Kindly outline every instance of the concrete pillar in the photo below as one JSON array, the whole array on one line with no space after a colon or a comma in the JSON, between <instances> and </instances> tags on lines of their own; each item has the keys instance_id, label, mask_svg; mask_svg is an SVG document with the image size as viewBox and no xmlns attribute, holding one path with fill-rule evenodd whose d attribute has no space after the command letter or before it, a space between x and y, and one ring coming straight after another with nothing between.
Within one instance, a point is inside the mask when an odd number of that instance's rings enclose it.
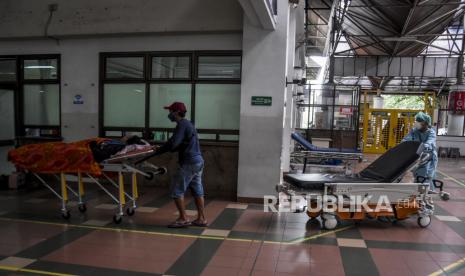
<instances>
[{"instance_id":1,"label":"concrete pillar","mask_svg":"<svg viewBox=\"0 0 465 276\"><path fill-rule=\"evenodd\" d=\"M259 26L252 24L248 17L244 15L243 34L243 55L241 93L241 106L238 181L238 198L261 198L265 195L275 194L275 186L281 182L281 158L283 139L283 129L284 107L286 89L285 84L285 77L287 73L288 64L287 59L288 47L289 1L278 1L278 12L275 30L265 30ZM272 106L251 106L251 96L272 96Z\"/></svg>"},{"instance_id":2,"label":"concrete pillar","mask_svg":"<svg viewBox=\"0 0 465 276\"><path fill-rule=\"evenodd\" d=\"M292 132L292 122L294 106L295 105L294 100L293 94L297 92L297 85L288 85L286 90L285 97L284 113L283 132L283 140L281 160L281 170L284 172L288 172L290 167L290 150L292 142L290 137ZM294 74L295 58L296 32L296 15L298 10L295 8L291 8L289 15L288 35L287 54L288 58L287 67L287 78L289 82L292 79Z\"/></svg>"},{"instance_id":3,"label":"concrete pillar","mask_svg":"<svg viewBox=\"0 0 465 276\"><path fill-rule=\"evenodd\" d=\"M453 114L451 111L448 115L448 120L447 135L454 136L462 136L463 134L464 119L464 115L462 114Z\"/></svg>"}]
</instances>

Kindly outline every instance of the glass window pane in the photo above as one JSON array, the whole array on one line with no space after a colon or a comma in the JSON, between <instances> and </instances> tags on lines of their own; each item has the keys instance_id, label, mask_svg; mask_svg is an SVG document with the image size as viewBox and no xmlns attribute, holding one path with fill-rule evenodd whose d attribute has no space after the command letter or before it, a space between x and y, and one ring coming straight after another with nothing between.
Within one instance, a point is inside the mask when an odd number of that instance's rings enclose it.
<instances>
[{"instance_id":1,"label":"glass window pane","mask_svg":"<svg viewBox=\"0 0 465 276\"><path fill-rule=\"evenodd\" d=\"M174 102L183 102L186 106L187 109L186 118L190 120L191 104L191 84L151 84L150 89L150 127L161 128L174 128L175 124L167 119L168 111L164 109L164 106L167 106Z\"/></svg>"},{"instance_id":2,"label":"glass window pane","mask_svg":"<svg viewBox=\"0 0 465 276\"><path fill-rule=\"evenodd\" d=\"M219 140L224 141L239 141L239 135L227 135L221 134Z\"/></svg>"},{"instance_id":3,"label":"glass window pane","mask_svg":"<svg viewBox=\"0 0 465 276\"><path fill-rule=\"evenodd\" d=\"M195 115L195 123L197 128L202 129L225 129L238 130L239 128L240 112L240 84L196 84Z\"/></svg>"},{"instance_id":4,"label":"glass window pane","mask_svg":"<svg viewBox=\"0 0 465 276\"><path fill-rule=\"evenodd\" d=\"M15 81L16 79L16 60L14 59L0 59L0 81Z\"/></svg>"},{"instance_id":5,"label":"glass window pane","mask_svg":"<svg viewBox=\"0 0 465 276\"><path fill-rule=\"evenodd\" d=\"M134 136L143 137L143 132L139 131L126 131L125 133L124 131L124 136Z\"/></svg>"},{"instance_id":6,"label":"glass window pane","mask_svg":"<svg viewBox=\"0 0 465 276\"><path fill-rule=\"evenodd\" d=\"M111 58L106 58L106 78L110 79L125 78L142 79L144 76L144 57L113 57Z\"/></svg>"},{"instance_id":7,"label":"glass window pane","mask_svg":"<svg viewBox=\"0 0 465 276\"><path fill-rule=\"evenodd\" d=\"M122 131L105 131L105 137L123 137Z\"/></svg>"},{"instance_id":8,"label":"glass window pane","mask_svg":"<svg viewBox=\"0 0 465 276\"><path fill-rule=\"evenodd\" d=\"M104 84L104 126L119 127L144 127L145 123L145 84Z\"/></svg>"},{"instance_id":9,"label":"glass window pane","mask_svg":"<svg viewBox=\"0 0 465 276\"><path fill-rule=\"evenodd\" d=\"M51 125L60 125L60 107L59 84L32 84L30 85L24 85L23 89L24 103L24 125L42 125L46 126Z\"/></svg>"},{"instance_id":10,"label":"glass window pane","mask_svg":"<svg viewBox=\"0 0 465 276\"><path fill-rule=\"evenodd\" d=\"M299 107L296 115L294 118L295 121L294 124L297 127L295 128L300 128L305 129L309 127L309 112L310 108L308 107Z\"/></svg>"},{"instance_id":11,"label":"glass window pane","mask_svg":"<svg viewBox=\"0 0 465 276\"><path fill-rule=\"evenodd\" d=\"M38 127L29 127L24 129L27 137L31 137L31 136L35 137L54 136L58 136L59 134L59 129L57 128L49 128L51 129L46 128L46 129Z\"/></svg>"},{"instance_id":12,"label":"glass window pane","mask_svg":"<svg viewBox=\"0 0 465 276\"><path fill-rule=\"evenodd\" d=\"M335 105L353 105L354 103L354 92L351 90L336 90L336 94Z\"/></svg>"},{"instance_id":13,"label":"glass window pane","mask_svg":"<svg viewBox=\"0 0 465 276\"><path fill-rule=\"evenodd\" d=\"M335 107L334 118L334 123L333 127L334 129L343 130L355 130L355 117L357 110L356 108L352 107Z\"/></svg>"},{"instance_id":14,"label":"glass window pane","mask_svg":"<svg viewBox=\"0 0 465 276\"><path fill-rule=\"evenodd\" d=\"M1 128L0 135L0 140L10 140L14 139L15 135L15 122L14 99L14 90L8 90L0 89L0 130Z\"/></svg>"},{"instance_id":15,"label":"glass window pane","mask_svg":"<svg viewBox=\"0 0 465 276\"><path fill-rule=\"evenodd\" d=\"M331 122L333 114L333 108L329 106L324 106L320 107L310 107L309 110L308 128L313 129L331 129Z\"/></svg>"},{"instance_id":16,"label":"glass window pane","mask_svg":"<svg viewBox=\"0 0 465 276\"><path fill-rule=\"evenodd\" d=\"M241 56L200 56L198 59L198 78L213 79L239 79L241 76Z\"/></svg>"},{"instance_id":17,"label":"glass window pane","mask_svg":"<svg viewBox=\"0 0 465 276\"><path fill-rule=\"evenodd\" d=\"M311 89L309 95L309 104L314 104L333 105L334 99L334 89L332 88L325 88L323 89Z\"/></svg>"},{"instance_id":18,"label":"glass window pane","mask_svg":"<svg viewBox=\"0 0 465 276\"><path fill-rule=\"evenodd\" d=\"M24 60L24 79L57 79L58 75L57 74L58 70L57 59L33 59L29 60Z\"/></svg>"},{"instance_id":19,"label":"glass window pane","mask_svg":"<svg viewBox=\"0 0 465 276\"><path fill-rule=\"evenodd\" d=\"M164 142L168 140L172 135L172 133L171 132L163 131L154 131L153 133L154 137L154 141L160 142Z\"/></svg>"},{"instance_id":20,"label":"glass window pane","mask_svg":"<svg viewBox=\"0 0 465 276\"><path fill-rule=\"evenodd\" d=\"M152 78L162 79L183 78L183 79L190 78L190 58L187 56L182 56L178 57L152 57Z\"/></svg>"},{"instance_id":21,"label":"glass window pane","mask_svg":"<svg viewBox=\"0 0 465 276\"><path fill-rule=\"evenodd\" d=\"M199 139L204 140L216 140L216 134L211 134L199 133L198 136Z\"/></svg>"}]
</instances>

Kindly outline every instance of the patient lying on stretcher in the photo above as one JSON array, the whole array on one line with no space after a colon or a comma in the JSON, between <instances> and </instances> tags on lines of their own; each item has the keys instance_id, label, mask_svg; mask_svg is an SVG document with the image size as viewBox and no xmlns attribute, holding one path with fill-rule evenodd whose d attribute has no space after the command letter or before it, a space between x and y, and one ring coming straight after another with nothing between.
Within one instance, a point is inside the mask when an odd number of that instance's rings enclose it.
<instances>
[{"instance_id":1,"label":"patient lying on stretcher","mask_svg":"<svg viewBox=\"0 0 465 276\"><path fill-rule=\"evenodd\" d=\"M115 156L124 155L129 153L147 150L152 150L152 145L136 136L126 136L120 139L96 138L69 143L58 142L26 145L10 151L8 154L8 160L16 165L18 169L39 173L72 173L85 172L96 175L101 175L101 169L99 163L111 157Z\"/></svg>"},{"instance_id":2,"label":"patient lying on stretcher","mask_svg":"<svg viewBox=\"0 0 465 276\"><path fill-rule=\"evenodd\" d=\"M146 141L137 136L125 136L120 139L108 139L104 141L92 141L88 144L93 154L93 156L96 162L101 162L111 157L123 155L134 152L148 150L152 149L152 146Z\"/></svg>"}]
</instances>

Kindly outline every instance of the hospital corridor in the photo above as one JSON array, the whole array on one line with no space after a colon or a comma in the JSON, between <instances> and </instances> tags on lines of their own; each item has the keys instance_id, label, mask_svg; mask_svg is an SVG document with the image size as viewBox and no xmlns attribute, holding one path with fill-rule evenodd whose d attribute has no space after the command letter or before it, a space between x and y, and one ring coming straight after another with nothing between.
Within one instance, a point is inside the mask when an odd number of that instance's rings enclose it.
<instances>
[{"instance_id":1,"label":"hospital corridor","mask_svg":"<svg viewBox=\"0 0 465 276\"><path fill-rule=\"evenodd\" d=\"M434 276L465 275L465 0L151 0L79 0L4 0L0 2L0 275L66 275L277 276Z\"/></svg>"}]
</instances>

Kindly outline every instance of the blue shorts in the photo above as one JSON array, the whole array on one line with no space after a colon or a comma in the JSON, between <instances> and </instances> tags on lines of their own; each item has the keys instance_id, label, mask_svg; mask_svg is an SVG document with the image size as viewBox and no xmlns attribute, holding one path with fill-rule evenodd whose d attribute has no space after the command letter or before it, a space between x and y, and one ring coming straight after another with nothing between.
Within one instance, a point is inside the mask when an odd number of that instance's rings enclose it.
<instances>
[{"instance_id":1,"label":"blue shorts","mask_svg":"<svg viewBox=\"0 0 465 276\"><path fill-rule=\"evenodd\" d=\"M194 197L200 197L204 195L203 187L202 182L202 175L204 164L204 162L199 162L199 163L179 165L177 170L172 179L171 186L171 194L172 198L182 198L189 187Z\"/></svg>"}]
</instances>

